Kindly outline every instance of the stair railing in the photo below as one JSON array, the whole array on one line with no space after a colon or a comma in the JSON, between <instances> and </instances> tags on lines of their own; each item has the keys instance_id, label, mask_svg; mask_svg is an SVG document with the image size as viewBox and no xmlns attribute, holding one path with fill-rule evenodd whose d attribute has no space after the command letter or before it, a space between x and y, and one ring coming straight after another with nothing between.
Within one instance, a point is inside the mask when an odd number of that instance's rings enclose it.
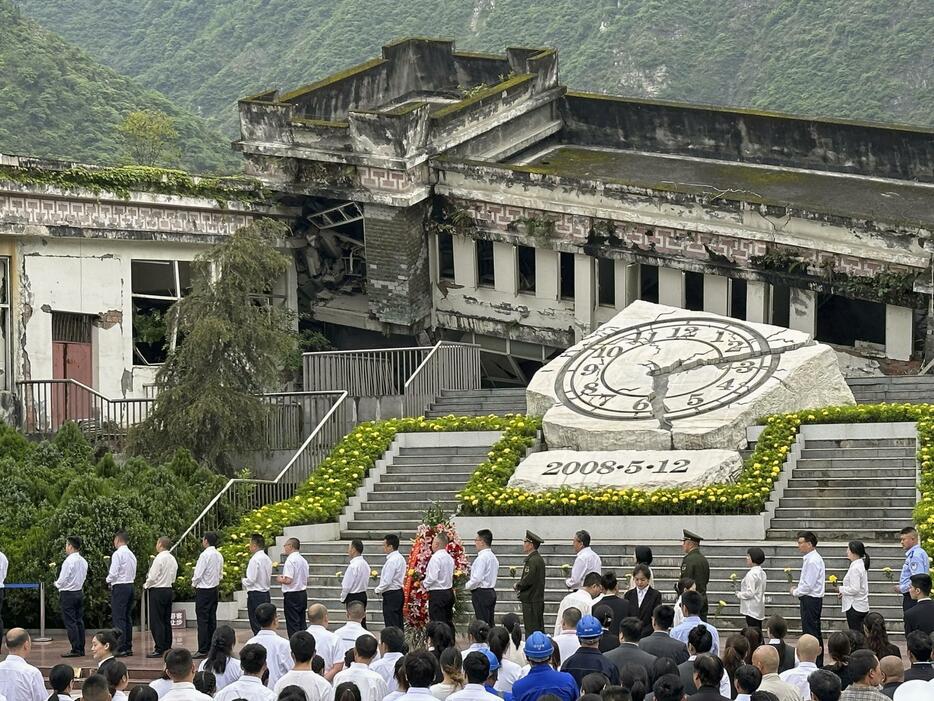
<instances>
[{"instance_id":1,"label":"stair railing","mask_svg":"<svg viewBox=\"0 0 934 701\"><path fill-rule=\"evenodd\" d=\"M480 355L480 345L442 341L435 345L405 383L403 394L403 410L406 417L422 416L428 408L441 394L442 390L479 389L481 380Z\"/></svg>"},{"instance_id":2,"label":"stair railing","mask_svg":"<svg viewBox=\"0 0 934 701\"><path fill-rule=\"evenodd\" d=\"M351 397L376 397L397 396L402 394L404 385L432 350L432 346L419 347L313 352L303 354L304 389L310 391L340 390L348 392Z\"/></svg>"},{"instance_id":3,"label":"stair railing","mask_svg":"<svg viewBox=\"0 0 934 701\"><path fill-rule=\"evenodd\" d=\"M205 533L218 530L244 514L268 504L291 498L349 429L351 404L345 401L349 394L345 392L313 392L303 393L331 398L333 403L286 465L273 480L231 478L175 542L169 551L175 552L194 553Z\"/></svg>"}]
</instances>

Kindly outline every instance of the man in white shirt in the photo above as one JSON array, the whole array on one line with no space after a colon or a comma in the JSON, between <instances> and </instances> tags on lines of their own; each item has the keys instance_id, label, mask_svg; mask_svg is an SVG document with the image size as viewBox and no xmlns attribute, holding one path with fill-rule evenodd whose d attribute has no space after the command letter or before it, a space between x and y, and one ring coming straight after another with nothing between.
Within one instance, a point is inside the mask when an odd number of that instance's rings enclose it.
<instances>
[{"instance_id":1,"label":"man in white shirt","mask_svg":"<svg viewBox=\"0 0 934 701\"><path fill-rule=\"evenodd\" d=\"M308 620L309 624L307 630L315 639L317 655L321 656L325 663L324 676L330 682L334 675L343 668L344 650L338 637L328 629L329 622L327 609L323 604L315 603L308 609Z\"/></svg>"},{"instance_id":2,"label":"man in white shirt","mask_svg":"<svg viewBox=\"0 0 934 701\"><path fill-rule=\"evenodd\" d=\"M172 682L171 688L161 697L159 701L211 701L211 697L198 691L193 684L193 680L195 673L195 667L191 653L186 648L173 648L165 655L165 671Z\"/></svg>"},{"instance_id":3,"label":"man in white shirt","mask_svg":"<svg viewBox=\"0 0 934 701\"><path fill-rule=\"evenodd\" d=\"M7 632L5 638L8 655L0 664L0 696L5 696L8 701L45 701L50 696L46 691L42 673L26 661L31 651L32 643L29 635L23 628L14 628Z\"/></svg>"},{"instance_id":4,"label":"man in white shirt","mask_svg":"<svg viewBox=\"0 0 934 701\"><path fill-rule=\"evenodd\" d=\"M362 555L364 548L362 541L358 539L353 539L348 547L349 564L343 575L340 601L345 604L355 600L362 603L365 611L367 604L367 586L370 573L370 567ZM366 629L366 620L365 615L362 624Z\"/></svg>"},{"instance_id":5,"label":"man in white shirt","mask_svg":"<svg viewBox=\"0 0 934 701\"><path fill-rule=\"evenodd\" d=\"M170 551L172 543L168 537L162 536L157 541L155 547L156 555L151 564L143 586L149 597L149 607L150 627L154 645L154 651L146 655L147 658L162 658L172 645L171 614L173 595L173 587L177 575L178 563Z\"/></svg>"},{"instance_id":6,"label":"man in white shirt","mask_svg":"<svg viewBox=\"0 0 934 701\"><path fill-rule=\"evenodd\" d=\"M590 534L585 530L581 530L575 533L572 544L577 554L569 576L565 581L567 589L577 589L581 587L587 574L594 572L602 575L602 565L600 557L590 548Z\"/></svg>"},{"instance_id":7,"label":"man in white shirt","mask_svg":"<svg viewBox=\"0 0 934 701\"><path fill-rule=\"evenodd\" d=\"M393 627L387 627L380 632L379 659L370 663L370 669L380 674L385 682L390 693L397 690L398 684L394 674L396 661L403 656L406 646L404 634L401 628Z\"/></svg>"},{"instance_id":8,"label":"man in white shirt","mask_svg":"<svg viewBox=\"0 0 934 701\"><path fill-rule=\"evenodd\" d=\"M0 550L0 640L2 640L5 632L2 616L2 609L5 591L5 581L8 571L8 560L4 553Z\"/></svg>"},{"instance_id":9,"label":"man in white shirt","mask_svg":"<svg viewBox=\"0 0 934 701\"><path fill-rule=\"evenodd\" d=\"M379 580L374 592L382 597L382 613L385 627L404 628L403 611L404 598L403 587L406 565L405 559L398 551L400 541L397 534L388 534L384 537L383 550L386 555L386 561L381 570Z\"/></svg>"},{"instance_id":10,"label":"man in white shirt","mask_svg":"<svg viewBox=\"0 0 934 701\"><path fill-rule=\"evenodd\" d=\"M307 583L309 572L309 566L307 561L300 553L300 541L295 538L289 538L283 546L283 550L287 557L283 567L282 574L277 577L277 581L281 586L284 598L283 606L287 629L287 633L289 637L300 630L304 629L307 610Z\"/></svg>"},{"instance_id":11,"label":"man in white shirt","mask_svg":"<svg viewBox=\"0 0 934 701\"><path fill-rule=\"evenodd\" d=\"M463 668L467 683L461 691L455 692L448 696L449 701L495 701L502 698L487 691L485 685L490 676L490 662L486 655L482 652L475 651L468 654L463 663Z\"/></svg>"},{"instance_id":12,"label":"man in white shirt","mask_svg":"<svg viewBox=\"0 0 934 701\"><path fill-rule=\"evenodd\" d=\"M113 538L114 550L106 580L111 592L111 603L113 627L124 632L119 641L119 649L115 652L114 657L123 657L132 655L132 610L134 599L134 585L137 567L137 558L128 547L128 534L124 531L118 531Z\"/></svg>"},{"instance_id":13,"label":"man in white shirt","mask_svg":"<svg viewBox=\"0 0 934 701\"><path fill-rule=\"evenodd\" d=\"M479 530L474 541L477 551L477 556L472 565L470 577L466 585L466 589L471 592L472 603L476 619L484 621L493 627L496 602L496 594L495 589L499 566L498 560L491 548L493 538L491 530L486 529Z\"/></svg>"},{"instance_id":14,"label":"man in white shirt","mask_svg":"<svg viewBox=\"0 0 934 701\"><path fill-rule=\"evenodd\" d=\"M823 640L821 630L821 620L823 600L825 592L825 566L822 558L816 549L818 541L816 535L810 531L802 531L797 534L797 543L799 551L804 555L798 586L790 589L791 595L799 599L802 632L814 636L817 640L821 649L816 661L817 667L822 667L823 655Z\"/></svg>"},{"instance_id":15,"label":"man in white shirt","mask_svg":"<svg viewBox=\"0 0 934 701\"><path fill-rule=\"evenodd\" d=\"M810 687L807 679L811 673L817 670L816 660L820 651L817 640L813 635L805 634L799 638L795 650L798 662L795 667L778 674L781 680L795 687L801 699L807 701L811 698Z\"/></svg>"},{"instance_id":16,"label":"man in white shirt","mask_svg":"<svg viewBox=\"0 0 934 701\"><path fill-rule=\"evenodd\" d=\"M582 617L581 611L574 607L569 607L560 613L558 620L560 625L560 631L553 637L554 643L558 646L561 660L566 660L580 648L580 643L577 635L576 628Z\"/></svg>"},{"instance_id":17,"label":"man in white shirt","mask_svg":"<svg viewBox=\"0 0 934 701\"><path fill-rule=\"evenodd\" d=\"M80 553L82 542L79 536L67 536L65 547L66 557L62 564L60 574L53 585L58 589L62 614L71 647L62 657L83 657L85 653L85 633L83 599L83 587L87 574L87 563Z\"/></svg>"},{"instance_id":18,"label":"man in white shirt","mask_svg":"<svg viewBox=\"0 0 934 701\"><path fill-rule=\"evenodd\" d=\"M265 551L266 546L264 537L258 533L253 533L250 538L249 549L252 554L247 568L246 575L241 581L244 589L247 593L247 608L250 625L254 635L259 631L261 626L257 622L255 616L256 608L262 604L271 602L270 594L272 563Z\"/></svg>"},{"instance_id":19,"label":"man in white shirt","mask_svg":"<svg viewBox=\"0 0 934 701\"><path fill-rule=\"evenodd\" d=\"M361 701L380 701L389 694L388 686L381 675L377 672L370 669L369 665L377 653L377 646L376 639L371 636L359 636L355 642L354 651L354 662L334 677L334 688L344 682L352 682L356 684L361 694Z\"/></svg>"},{"instance_id":20,"label":"man in white shirt","mask_svg":"<svg viewBox=\"0 0 934 701\"><path fill-rule=\"evenodd\" d=\"M293 663L289 641L278 635L277 631L279 623L276 607L270 603L263 603L256 610L256 618L261 627L260 631L247 641L247 645L253 644L260 645L265 649L265 664L269 671L267 685L271 690L282 676L292 669Z\"/></svg>"},{"instance_id":21,"label":"man in white shirt","mask_svg":"<svg viewBox=\"0 0 934 701\"><path fill-rule=\"evenodd\" d=\"M362 626L362 622L365 615L365 609L360 601L352 601L346 606L347 623L343 626L339 627L334 633L337 639L337 648L342 661L344 658L344 654L349 650L355 647L356 640L362 636L368 636L376 638Z\"/></svg>"},{"instance_id":22,"label":"man in white shirt","mask_svg":"<svg viewBox=\"0 0 934 701\"><path fill-rule=\"evenodd\" d=\"M589 572L584 579L581 588L566 595L560 603L554 633L557 637L563 630L561 617L565 609L572 608L578 609L582 616L590 615L594 604L599 600L603 593L602 578L600 574L595 572Z\"/></svg>"},{"instance_id":23,"label":"man in white shirt","mask_svg":"<svg viewBox=\"0 0 934 701\"><path fill-rule=\"evenodd\" d=\"M267 667L266 662L266 649L260 644L252 643L244 646L240 651L240 661L243 674L238 680L225 687L215 695L215 701L234 701L238 699L245 699L245 701L275 701L277 695L270 689L263 685L262 676ZM263 604L260 608L267 606L272 606L272 604Z\"/></svg>"},{"instance_id":24,"label":"man in white shirt","mask_svg":"<svg viewBox=\"0 0 934 701\"><path fill-rule=\"evenodd\" d=\"M223 557L217 549L218 537L215 532L208 532L203 535L202 544L203 550L198 559L192 578L192 586L196 589L195 602L195 610L197 621L198 650L192 658L197 659L207 657L216 625L216 616L218 601L218 587L223 574Z\"/></svg>"},{"instance_id":25,"label":"man in white shirt","mask_svg":"<svg viewBox=\"0 0 934 701\"><path fill-rule=\"evenodd\" d=\"M307 701L334 701L334 689L323 676L312 671L311 663L316 653L316 640L308 631L300 631L290 638L291 655L295 666L275 683L274 692L278 696L285 687L292 685L299 686L305 692Z\"/></svg>"},{"instance_id":26,"label":"man in white shirt","mask_svg":"<svg viewBox=\"0 0 934 701\"><path fill-rule=\"evenodd\" d=\"M432 548L433 553L428 563L424 579L422 583L428 593L428 616L430 621L438 620L447 623L451 628L452 632L455 632L453 616L454 599L453 584L454 561L446 549L449 543L449 539L445 533L439 532L433 537Z\"/></svg>"}]
</instances>

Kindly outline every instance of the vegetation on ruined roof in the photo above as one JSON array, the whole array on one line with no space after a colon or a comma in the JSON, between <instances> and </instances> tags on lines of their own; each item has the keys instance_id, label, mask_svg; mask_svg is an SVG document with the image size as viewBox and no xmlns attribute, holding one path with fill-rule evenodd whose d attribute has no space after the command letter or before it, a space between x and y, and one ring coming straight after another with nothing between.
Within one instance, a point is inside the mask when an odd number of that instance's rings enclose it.
<instances>
[{"instance_id":1,"label":"vegetation on ruined roof","mask_svg":"<svg viewBox=\"0 0 934 701\"><path fill-rule=\"evenodd\" d=\"M433 119L441 120L479 103L484 100L509 90L517 86L534 80L534 74L518 74L508 77L499 83L476 91L472 91L470 95L461 101L448 105L438 110L432 115Z\"/></svg>"},{"instance_id":2,"label":"vegetation on ruined roof","mask_svg":"<svg viewBox=\"0 0 934 701\"><path fill-rule=\"evenodd\" d=\"M519 0L329 0L194 2L171 0L15 0L27 12L107 65L216 120L232 137L237 127L236 100L275 85L286 88L317 80L380 54L381 46L401 37L427 35L455 37L458 50L502 52L509 45L554 46L559 50L561 82L576 89L654 99L681 100L825 117L934 126L934 64L930 59L930 37L934 35L934 16L927 1L826 0L822 2L722 0L698 3L694 0L555 0L547 4Z\"/></svg>"},{"instance_id":3,"label":"vegetation on ruined roof","mask_svg":"<svg viewBox=\"0 0 934 701\"><path fill-rule=\"evenodd\" d=\"M0 152L21 153L45 157L116 164L122 161L122 146L117 127L129 113L140 110L152 110L169 115L178 134L179 157L163 164L201 172L230 173L239 170L240 158L231 151L228 139L204 119L179 108L168 99L97 63L86 54L24 16L7 0L0 1Z\"/></svg>"},{"instance_id":4,"label":"vegetation on ruined roof","mask_svg":"<svg viewBox=\"0 0 934 701\"><path fill-rule=\"evenodd\" d=\"M365 62L330 75L323 79L303 86L288 92L279 97L279 102L289 102L294 101L298 98L315 91L330 85L334 85L344 80L364 73L388 63L387 59L379 58L375 58Z\"/></svg>"},{"instance_id":5,"label":"vegetation on ruined roof","mask_svg":"<svg viewBox=\"0 0 934 701\"><path fill-rule=\"evenodd\" d=\"M248 178L197 177L183 171L144 166L94 167L75 165L62 169L0 165L0 180L27 186L50 187L67 191L89 191L96 194L110 192L123 199L128 199L132 192L145 192L179 196L201 197L214 200L221 204L229 201L248 202L261 202L267 199L268 194L258 181Z\"/></svg>"}]
</instances>

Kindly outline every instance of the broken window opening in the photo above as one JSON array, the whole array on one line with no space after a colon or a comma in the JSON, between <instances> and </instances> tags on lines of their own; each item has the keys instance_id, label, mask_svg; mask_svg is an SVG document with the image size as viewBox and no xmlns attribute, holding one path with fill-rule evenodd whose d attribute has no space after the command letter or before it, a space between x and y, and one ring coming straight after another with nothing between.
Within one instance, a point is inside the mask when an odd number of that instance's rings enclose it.
<instances>
[{"instance_id":1,"label":"broken window opening","mask_svg":"<svg viewBox=\"0 0 934 701\"><path fill-rule=\"evenodd\" d=\"M306 230L298 235L298 240L304 239L305 246L296 248L295 258L300 309L312 306L316 303L326 302L338 295L365 294L367 274L366 263L365 230L362 207L358 203L319 198L313 198L308 201L304 216Z\"/></svg>"},{"instance_id":2,"label":"broken window opening","mask_svg":"<svg viewBox=\"0 0 934 701\"><path fill-rule=\"evenodd\" d=\"M645 264L640 264L640 288L639 299L657 304L659 300L659 282L658 267L653 265Z\"/></svg>"},{"instance_id":3,"label":"broken window opening","mask_svg":"<svg viewBox=\"0 0 934 701\"><path fill-rule=\"evenodd\" d=\"M518 270L518 291L522 292L534 294L536 289L536 258L535 249L531 247L519 245L517 248Z\"/></svg>"},{"instance_id":4,"label":"broken window opening","mask_svg":"<svg viewBox=\"0 0 934 701\"><path fill-rule=\"evenodd\" d=\"M448 280L455 280L455 269L453 243L453 238L452 234L446 233L438 233L437 237L438 245L438 255L439 279Z\"/></svg>"},{"instance_id":5,"label":"broken window opening","mask_svg":"<svg viewBox=\"0 0 934 701\"><path fill-rule=\"evenodd\" d=\"M560 299L571 300L575 299L575 267L574 254L565 252L560 252L559 271L559 283Z\"/></svg>"},{"instance_id":6,"label":"broken window opening","mask_svg":"<svg viewBox=\"0 0 934 701\"><path fill-rule=\"evenodd\" d=\"M174 327L169 329L168 311L173 304L191 291L191 261L167 261L133 260L131 264L131 282L133 313L133 365L151 365L165 362L168 352L174 348L178 340Z\"/></svg>"},{"instance_id":7,"label":"broken window opening","mask_svg":"<svg viewBox=\"0 0 934 701\"><path fill-rule=\"evenodd\" d=\"M856 346L859 342L881 346L877 350L883 353L886 340L885 326L886 322L886 313L885 304L849 298L837 295L820 293L817 300L816 329L815 336L817 340L844 346Z\"/></svg>"},{"instance_id":8,"label":"broken window opening","mask_svg":"<svg viewBox=\"0 0 934 701\"><path fill-rule=\"evenodd\" d=\"M790 323L790 287L779 285L773 285L771 293L771 308L770 323L777 326L788 328Z\"/></svg>"},{"instance_id":9,"label":"broken window opening","mask_svg":"<svg viewBox=\"0 0 934 701\"><path fill-rule=\"evenodd\" d=\"M746 280L738 279L729 279L730 292L729 315L733 318L744 320L747 318L747 284Z\"/></svg>"},{"instance_id":10,"label":"broken window opening","mask_svg":"<svg viewBox=\"0 0 934 701\"><path fill-rule=\"evenodd\" d=\"M684 288L685 308L694 311L703 311L704 305L704 274L687 270L684 274Z\"/></svg>"},{"instance_id":11,"label":"broken window opening","mask_svg":"<svg viewBox=\"0 0 934 701\"><path fill-rule=\"evenodd\" d=\"M615 285L616 281L615 276L615 260L611 259L601 258L597 260L598 266L598 305L602 306L615 307L616 302Z\"/></svg>"},{"instance_id":12,"label":"broken window opening","mask_svg":"<svg viewBox=\"0 0 934 701\"><path fill-rule=\"evenodd\" d=\"M494 259L493 245L492 241L482 240L476 240L476 257L478 280L478 286L485 287L491 287L495 286Z\"/></svg>"}]
</instances>

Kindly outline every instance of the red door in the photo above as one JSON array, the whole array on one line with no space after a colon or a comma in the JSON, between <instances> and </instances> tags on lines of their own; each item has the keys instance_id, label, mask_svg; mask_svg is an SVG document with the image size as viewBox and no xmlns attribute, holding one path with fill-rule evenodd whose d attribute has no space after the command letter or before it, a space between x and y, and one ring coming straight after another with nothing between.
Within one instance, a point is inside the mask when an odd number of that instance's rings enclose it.
<instances>
[{"instance_id":1,"label":"red door","mask_svg":"<svg viewBox=\"0 0 934 701\"><path fill-rule=\"evenodd\" d=\"M88 388L92 386L92 343L52 341L53 379L72 379ZM86 420L95 418L92 412L92 394L85 389L72 383L57 383L53 385L52 400L52 431L58 430L64 422Z\"/></svg>"}]
</instances>

